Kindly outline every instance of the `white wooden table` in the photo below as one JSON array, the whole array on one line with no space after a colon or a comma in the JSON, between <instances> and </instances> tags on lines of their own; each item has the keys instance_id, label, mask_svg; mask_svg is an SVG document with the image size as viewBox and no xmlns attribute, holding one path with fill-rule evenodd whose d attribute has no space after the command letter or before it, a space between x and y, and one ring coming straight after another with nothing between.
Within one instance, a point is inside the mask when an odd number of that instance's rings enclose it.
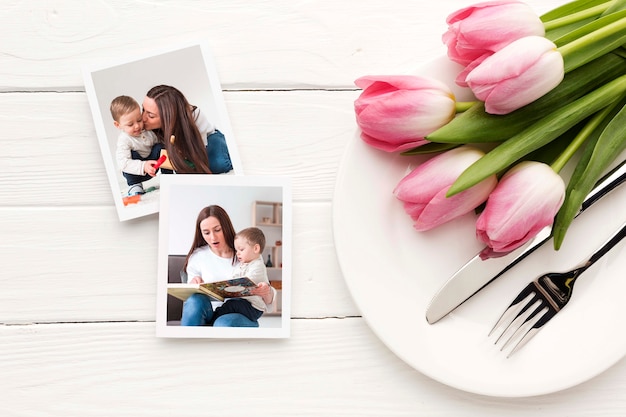
<instances>
[{"instance_id":1,"label":"white wooden table","mask_svg":"<svg viewBox=\"0 0 626 417\"><path fill-rule=\"evenodd\" d=\"M405 73L444 51L440 38L447 14L472 2L466 0L385 2L369 0L354 1L157 1L3 0L0 15L0 269L0 414L4 416L303 416L307 415L402 416L626 416L626 360L591 380L565 391L534 398L507 399L482 397L444 386L410 368L377 339L360 315L345 284L334 252L331 221L333 186L344 147L355 131L352 103L358 94L352 80L365 74ZM294 187L292 337L284 340L157 340L154 329L158 216L118 222L102 161L79 67L93 60L120 57L199 38L208 40L215 56L229 112L246 174L292 176ZM533 0L528 2L540 13L564 1Z\"/></svg>"}]
</instances>

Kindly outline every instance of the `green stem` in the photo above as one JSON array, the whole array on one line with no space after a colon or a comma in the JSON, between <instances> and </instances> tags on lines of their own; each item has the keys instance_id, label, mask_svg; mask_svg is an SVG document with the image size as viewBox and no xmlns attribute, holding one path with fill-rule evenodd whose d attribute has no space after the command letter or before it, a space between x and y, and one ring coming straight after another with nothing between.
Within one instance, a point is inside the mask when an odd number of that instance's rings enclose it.
<instances>
[{"instance_id":1,"label":"green stem","mask_svg":"<svg viewBox=\"0 0 626 417\"><path fill-rule=\"evenodd\" d=\"M597 20L586 28L581 29L589 32L579 37L571 36L572 40L565 40L556 50L562 54L564 60L566 73L607 53L623 45L626 38L626 11L623 10ZM562 41L567 37L563 37Z\"/></svg>"},{"instance_id":2,"label":"green stem","mask_svg":"<svg viewBox=\"0 0 626 417\"><path fill-rule=\"evenodd\" d=\"M557 49L563 56L565 59L571 54L581 49L591 46L599 40L610 35L618 32L626 27L626 19L621 19L598 29L593 32L579 38L573 41L561 46Z\"/></svg>"},{"instance_id":3,"label":"green stem","mask_svg":"<svg viewBox=\"0 0 626 417\"><path fill-rule=\"evenodd\" d=\"M607 10L614 1L613 0L606 3L577 12L570 15L565 16L561 18L554 19L550 21L544 22L544 27L546 32L561 27L587 19L593 17L600 15L606 10Z\"/></svg>"},{"instance_id":4,"label":"green stem","mask_svg":"<svg viewBox=\"0 0 626 417\"><path fill-rule=\"evenodd\" d=\"M611 112L612 110L619 102L608 106L594 115L589 121L578 133L567 147L551 165L551 168L557 173L559 173L565 165L578 150L586 140Z\"/></svg>"},{"instance_id":5,"label":"green stem","mask_svg":"<svg viewBox=\"0 0 626 417\"><path fill-rule=\"evenodd\" d=\"M464 112L474 105L478 101L473 101L461 102L457 101L455 105L455 109L457 113L461 113Z\"/></svg>"},{"instance_id":6,"label":"green stem","mask_svg":"<svg viewBox=\"0 0 626 417\"><path fill-rule=\"evenodd\" d=\"M551 142L582 121L609 106L626 94L626 74L625 74L573 102L559 108L503 142L471 165L459 176L449 189L446 195L451 196L463 191L478 183L484 179L505 169L521 158Z\"/></svg>"}]
</instances>

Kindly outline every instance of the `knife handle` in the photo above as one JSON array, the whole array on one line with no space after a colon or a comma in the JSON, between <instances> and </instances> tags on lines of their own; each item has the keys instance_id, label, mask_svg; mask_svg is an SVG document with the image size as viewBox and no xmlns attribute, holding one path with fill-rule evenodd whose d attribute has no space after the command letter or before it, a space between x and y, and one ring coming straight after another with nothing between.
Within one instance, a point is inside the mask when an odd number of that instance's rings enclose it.
<instances>
[{"instance_id":1,"label":"knife handle","mask_svg":"<svg viewBox=\"0 0 626 417\"><path fill-rule=\"evenodd\" d=\"M626 159L625 159L602 178L598 182L594 188L585 199L577 215L584 211L602 197L621 184L626 180Z\"/></svg>"},{"instance_id":2,"label":"knife handle","mask_svg":"<svg viewBox=\"0 0 626 417\"><path fill-rule=\"evenodd\" d=\"M484 257L487 246L471 259L446 281L434 296L426 310L426 318L429 324L433 324L448 314L481 290L490 283L520 262L550 239L552 235L552 226L546 226L530 240L523 245L509 252L496 254L496 256ZM626 180L626 159L596 183L592 191L587 195L581 208L576 216ZM461 279L464 273L470 281Z\"/></svg>"}]
</instances>

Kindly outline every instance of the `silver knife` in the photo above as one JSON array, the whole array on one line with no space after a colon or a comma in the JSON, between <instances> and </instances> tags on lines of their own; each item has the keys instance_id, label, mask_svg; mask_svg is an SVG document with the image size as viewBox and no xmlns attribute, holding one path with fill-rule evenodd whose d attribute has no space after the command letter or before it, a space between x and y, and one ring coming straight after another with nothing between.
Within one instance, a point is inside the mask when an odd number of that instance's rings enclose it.
<instances>
[{"instance_id":1,"label":"silver knife","mask_svg":"<svg viewBox=\"0 0 626 417\"><path fill-rule=\"evenodd\" d=\"M484 249L471 259L454 274L436 293L427 308L426 317L428 323L433 324L448 314L514 266L546 242L552 237L551 226L547 226L538 233L535 237L518 248L501 256L485 259L480 258ZM626 159L600 180L584 201L576 216L577 216L601 198L626 180Z\"/></svg>"}]
</instances>

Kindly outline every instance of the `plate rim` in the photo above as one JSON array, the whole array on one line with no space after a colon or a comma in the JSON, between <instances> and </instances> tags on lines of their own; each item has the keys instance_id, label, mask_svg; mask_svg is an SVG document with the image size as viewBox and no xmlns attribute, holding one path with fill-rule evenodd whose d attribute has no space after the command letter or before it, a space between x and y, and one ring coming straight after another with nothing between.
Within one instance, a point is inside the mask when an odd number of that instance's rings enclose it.
<instances>
[{"instance_id":1,"label":"plate rim","mask_svg":"<svg viewBox=\"0 0 626 417\"><path fill-rule=\"evenodd\" d=\"M362 146L367 152L378 153L382 158L387 154L367 146L359 138L360 130L355 126L355 132L345 147L340 163L333 192L332 209L332 221L333 235L339 266L352 298L368 326L384 345L403 361L416 370L434 380L451 387L471 393L493 397L528 397L553 393L578 385L591 379L605 371L624 358L626 354L626 348L609 360L603 361L604 366L599 366L590 371L585 372L577 378L568 377L566 381L546 387L534 389L530 387L526 390L514 392L505 389L501 390L485 389L449 379L438 374L428 367L420 366L415 361L403 354L401 350L387 339L386 335L376 324L371 310L363 307L364 300L359 299L359 294L351 276L352 269L347 263L346 251L344 247L344 237L340 231L340 224L342 220L340 217L339 208L343 198L348 198L346 190L342 188L348 174L345 169L347 162L353 155L356 146Z\"/></svg>"}]
</instances>

